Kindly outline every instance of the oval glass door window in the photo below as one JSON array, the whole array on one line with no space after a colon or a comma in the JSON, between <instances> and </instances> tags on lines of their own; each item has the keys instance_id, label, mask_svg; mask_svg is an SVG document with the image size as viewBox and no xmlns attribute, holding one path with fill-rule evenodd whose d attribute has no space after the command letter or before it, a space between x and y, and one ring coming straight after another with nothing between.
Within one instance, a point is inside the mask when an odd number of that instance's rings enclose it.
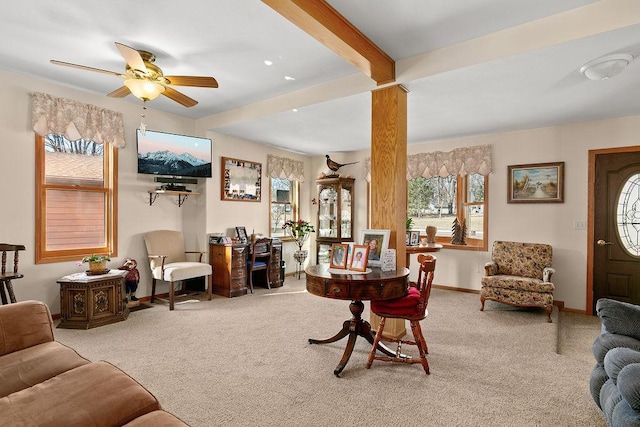
<instances>
[{"instance_id":1,"label":"oval glass door window","mask_svg":"<svg viewBox=\"0 0 640 427\"><path fill-rule=\"evenodd\" d=\"M624 248L631 256L640 257L640 174L636 174L631 176L623 186L618 200L617 217L617 228L620 240Z\"/></svg>"}]
</instances>

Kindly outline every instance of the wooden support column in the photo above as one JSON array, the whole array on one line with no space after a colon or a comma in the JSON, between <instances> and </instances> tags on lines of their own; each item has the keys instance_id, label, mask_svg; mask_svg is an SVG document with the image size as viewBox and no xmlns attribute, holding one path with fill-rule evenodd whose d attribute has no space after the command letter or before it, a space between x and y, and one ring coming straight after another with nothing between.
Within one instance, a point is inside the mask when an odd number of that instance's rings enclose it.
<instances>
[{"instance_id":1,"label":"wooden support column","mask_svg":"<svg viewBox=\"0 0 640 427\"><path fill-rule=\"evenodd\" d=\"M400 84L372 91L372 132L371 155L371 224L373 229L390 229L389 248L396 248L396 260L398 268L406 267L406 246L405 242L407 205L407 90ZM401 338L406 332L404 320L388 319L385 325L385 335L395 338ZM371 313L371 325L377 329L379 318Z\"/></svg>"}]
</instances>

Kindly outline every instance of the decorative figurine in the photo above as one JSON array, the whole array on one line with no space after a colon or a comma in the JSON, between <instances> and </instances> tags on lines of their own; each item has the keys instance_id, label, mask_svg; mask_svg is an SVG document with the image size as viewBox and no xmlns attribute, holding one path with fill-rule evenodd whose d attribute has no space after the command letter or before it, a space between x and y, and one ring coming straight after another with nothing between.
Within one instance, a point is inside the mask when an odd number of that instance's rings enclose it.
<instances>
[{"instance_id":1,"label":"decorative figurine","mask_svg":"<svg viewBox=\"0 0 640 427\"><path fill-rule=\"evenodd\" d=\"M129 271L125 277L125 296L129 296L131 301L136 303L130 305L137 305L138 298L135 295L138 285L140 278L139 272L137 268L137 263L135 259L127 258L124 263L119 269Z\"/></svg>"}]
</instances>

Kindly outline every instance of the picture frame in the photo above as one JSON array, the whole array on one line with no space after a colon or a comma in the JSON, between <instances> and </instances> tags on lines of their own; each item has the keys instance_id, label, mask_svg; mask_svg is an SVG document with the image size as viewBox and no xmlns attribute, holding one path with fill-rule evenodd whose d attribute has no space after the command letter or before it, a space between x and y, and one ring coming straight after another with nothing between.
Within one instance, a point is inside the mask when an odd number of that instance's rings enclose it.
<instances>
[{"instance_id":1,"label":"picture frame","mask_svg":"<svg viewBox=\"0 0 640 427\"><path fill-rule=\"evenodd\" d=\"M390 230L386 229L363 229L361 232L358 244L363 245L369 245L368 262L368 266L381 267L381 261L380 256L383 250L388 249L390 234ZM375 240L375 244L371 242Z\"/></svg>"},{"instance_id":2,"label":"picture frame","mask_svg":"<svg viewBox=\"0 0 640 427\"><path fill-rule=\"evenodd\" d=\"M247 229L243 226L236 226L235 228L238 237L241 242L244 243L248 242L248 238L246 230Z\"/></svg>"},{"instance_id":3,"label":"picture frame","mask_svg":"<svg viewBox=\"0 0 640 427\"><path fill-rule=\"evenodd\" d=\"M356 271L365 272L367 268L368 259L369 247L368 245L353 245L353 252L349 269Z\"/></svg>"},{"instance_id":4,"label":"picture frame","mask_svg":"<svg viewBox=\"0 0 640 427\"><path fill-rule=\"evenodd\" d=\"M564 203L564 162L554 162L552 163L543 163L516 165L508 165L508 186L507 203Z\"/></svg>"},{"instance_id":5,"label":"picture frame","mask_svg":"<svg viewBox=\"0 0 640 427\"><path fill-rule=\"evenodd\" d=\"M330 268L337 269L347 269L347 265L348 245L339 243L333 243L331 247L330 260Z\"/></svg>"},{"instance_id":6,"label":"picture frame","mask_svg":"<svg viewBox=\"0 0 640 427\"><path fill-rule=\"evenodd\" d=\"M420 231L418 230L413 230L409 232L410 234L410 238L409 245L411 246L415 246L419 245L420 235Z\"/></svg>"},{"instance_id":7,"label":"picture frame","mask_svg":"<svg viewBox=\"0 0 640 427\"><path fill-rule=\"evenodd\" d=\"M221 157L221 169L222 173L221 182L221 200L226 201L236 201L257 202L261 202L262 167L261 163L226 157Z\"/></svg>"}]
</instances>

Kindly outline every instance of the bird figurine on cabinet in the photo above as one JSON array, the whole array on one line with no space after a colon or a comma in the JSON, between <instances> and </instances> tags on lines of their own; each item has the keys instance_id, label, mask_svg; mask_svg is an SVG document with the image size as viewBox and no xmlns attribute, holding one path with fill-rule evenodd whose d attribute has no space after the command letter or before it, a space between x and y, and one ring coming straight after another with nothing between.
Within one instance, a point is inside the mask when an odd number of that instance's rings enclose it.
<instances>
[{"instance_id":1,"label":"bird figurine on cabinet","mask_svg":"<svg viewBox=\"0 0 640 427\"><path fill-rule=\"evenodd\" d=\"M352 162L341 164L332 160L329 155L326 155L326 162L328 167L331 171L336 172L342 167L344 166L359 163L357 162ZM333 176L337 176L337 174L333 174L335 175L330 175Z\"/></svg>"}]
</instances>

